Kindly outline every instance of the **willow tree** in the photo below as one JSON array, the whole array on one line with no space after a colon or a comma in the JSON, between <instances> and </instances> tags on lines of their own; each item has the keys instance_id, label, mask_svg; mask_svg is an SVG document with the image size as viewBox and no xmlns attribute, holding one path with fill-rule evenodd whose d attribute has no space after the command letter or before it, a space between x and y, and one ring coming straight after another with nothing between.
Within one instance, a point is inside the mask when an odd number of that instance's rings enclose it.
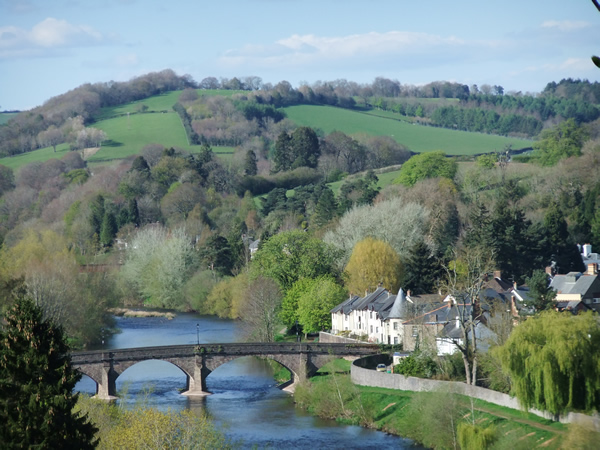
<instances>
[{"instance_id":1,"label":"willow tree","mask_svg":"<svg viewBox=\"0 0 600 450\"><path fill-rule=\"evenodd\" d=\"M348 278L347 287L349 291L356 294L374 288L380 284L384 287L394 292L398 291L404 272L404 268L399 256L396 252L388 243L369 237L357 243L354 248L347 266L345 270Z\"/></svg>"},{"instance_id":2,"label":"willow tree","mask_svg":"<svg viewBox=\"0 0 600 450\"><path fill-rule=\"evenodd\" d=\"M515 329L505 344L496 350L505 371L511 376L514 393L524 408L534 407L557 415L571 409L583 410L600 409L600 328L598 318L589 312L578 315L548 311L527 320Z\"/></svg>"}]
</instances>

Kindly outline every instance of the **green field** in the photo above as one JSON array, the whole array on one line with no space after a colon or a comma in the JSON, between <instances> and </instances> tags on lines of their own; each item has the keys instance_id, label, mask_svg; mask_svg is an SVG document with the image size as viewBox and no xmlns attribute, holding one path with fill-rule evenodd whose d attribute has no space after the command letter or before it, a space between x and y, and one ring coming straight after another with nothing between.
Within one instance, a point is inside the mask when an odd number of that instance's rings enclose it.
<instances>
[{"instance_id":1,"label":"green field","mask_svg":"<svg viewBox=\"0 0 600 450\"><path fill-rule=\"evenodd\" d=\"M7 166L14 170L18 169L27 164L38 161L43 162L50 159L55 158L59 159L66 155L69 150L69 144L62 144L56 147L58 152L54 153L52 147L47 147L45 148L0 159L0 164Z\"/></svg>"},{"instance_id":2,"label":"green field","mask_svg":"<svg viewBox=\"0 0 600 450\"><path fill-rule=\"evenodd\" d=\"M390 136L398 142L408 147L412 152L423 152L441 150L450 155L471 155L496 151L501 151L507 145L512 145L513 149L526 148L532 146L532 141L485 134L459 131L411 124L397 120L384 118L345 109L327 106L300 105L283 108L289 119L302 126L308 126L321 129L328 134L335 130L341 131L347 134L364 133L372 135L381 135Z\"/></svg>"},{"instance_id":3,"label":"green field","mask_svg":"<svg viewBox=\"0 0 600 450\"><path fill-rule=\"evenodd\" d=\"M177 147L195 154L200 151L202 147L188 145L187 138L179 117L174 111L167 113L132 114L128 116L122 116L96 122L93 126L106 132L109 138L98 152L89 158L88 162L95 163L125 158L139 153L145 145L157 143L167 147ZM16 169L33 161L44 161L51 158L62 158L69 150L68 144L58 145L56 154L50 147L19 155L0 159L0 164ZM234 151L234 147L213 147L213 152L219 156L226 159L230 158Z\"/></svg>"},{"instance_id":4,"label":"green field","mask_svg":"<svg viewBox=\"0 0 600 450\"><path fill-rule=\"evenodd\" d=\"M0 125L2 125L6 123L13 117L17 115L17 113L0 113Z\"/></svg>"}]
</instances>

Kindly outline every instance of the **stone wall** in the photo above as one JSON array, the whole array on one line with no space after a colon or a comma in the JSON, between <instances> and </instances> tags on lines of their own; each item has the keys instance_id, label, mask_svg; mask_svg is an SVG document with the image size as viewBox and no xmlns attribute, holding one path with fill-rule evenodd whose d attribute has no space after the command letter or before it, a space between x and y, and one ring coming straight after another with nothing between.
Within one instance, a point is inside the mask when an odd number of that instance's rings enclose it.
<instances>
[{"instance_id":1,"label":"stone wall","mask_svg":"<svg viewBox=\"0 0 600 450\"><path fill-rule=\"evenodd\" d=\"M364 344L367 342L354 339L350 338L336 335L329 333L321 331L319 334L319 342L322 343L359 343Z\"/></svg>"},{"instance_id":2,"label":"stone wall","mask_svg":"<svg viewBox=\"0 0 600 450\"><path fill-rule=\"evenodd\" d=\"M351 378L354 383L359 385L417 392L428 391L441 391L454 393L480 399L497 405L515 409L521 409L517 399L506 394L488 389L459 382L432 380L382 372L378 372L374 369L378 363L387 363L383 354L365 357L354 361L351 367ZM600 431L600 417L597 412L593 416L577 413L570 413L557 419L562 423L576 423ZM556 416L546 412L530 408L529 412L544 418L552 420L557 420Z\"/></svg>"}]
</instances>

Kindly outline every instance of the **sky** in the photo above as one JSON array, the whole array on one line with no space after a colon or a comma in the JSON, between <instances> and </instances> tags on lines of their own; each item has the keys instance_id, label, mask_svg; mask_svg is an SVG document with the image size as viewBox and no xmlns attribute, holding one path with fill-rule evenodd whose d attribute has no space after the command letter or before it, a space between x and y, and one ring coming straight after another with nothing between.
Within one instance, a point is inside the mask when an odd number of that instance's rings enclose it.
<instances>
[{"instance_id":1,"label":"sky","mask_svg":"<svg viewBox=\"0 0 600 450\"><path fill-rule=\"evenodd\" d=\"M257 76L274 84L285 79L297 88L301 83L341 79L370 84L378 75L414 86L442 80L471 84L502 85L506 91L541 92L548 82L569 78L600 81L600 70L589 60L592 55L600 55L600 14L590 0L428 0L89 0L0 0L0 110L26 110L42 104L48 99L86 83L124 81L151 72L172 68L178 75L189 74L198 82L207 77Z\"/></svg>"}]
</instances>

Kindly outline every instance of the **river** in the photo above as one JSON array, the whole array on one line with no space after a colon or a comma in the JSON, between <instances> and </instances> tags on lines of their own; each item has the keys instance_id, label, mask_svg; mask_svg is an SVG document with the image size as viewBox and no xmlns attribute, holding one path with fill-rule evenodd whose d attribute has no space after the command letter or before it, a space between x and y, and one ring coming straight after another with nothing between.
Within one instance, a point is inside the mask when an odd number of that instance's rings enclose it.
<instances>
[{"instance_id":1,"label":"river","mask_svg":"<svg viewBox=\"0 0 600 450\"><path fill-rule=\"evenodd\" d=\"M409 440L356 426L341 425L334 421L321 419L295 407L292 396L276 387L270 366L264 361L247 357L235 360L219 367L207 377L207 388L213 395L197 398L180 395L180 390L185 387L185 375L176 367L164 361L148 361L139 363L126 370L117 380L117 388L121 397L118 401L132 406L143 395L147 404L158 409L205 411L232 441L241 441L244 448L304 449L403 448L415 448ZM105 349L112 349L168 345L203 343L228 343L241 341L240 325L234 321L190 314L178 314L174 319L158 318L116 318L121 333L113 335L105 344ZM94 393L95 386L92 380L84 376L76 388L82 392Z\"/></svg>"}]
</instances>

